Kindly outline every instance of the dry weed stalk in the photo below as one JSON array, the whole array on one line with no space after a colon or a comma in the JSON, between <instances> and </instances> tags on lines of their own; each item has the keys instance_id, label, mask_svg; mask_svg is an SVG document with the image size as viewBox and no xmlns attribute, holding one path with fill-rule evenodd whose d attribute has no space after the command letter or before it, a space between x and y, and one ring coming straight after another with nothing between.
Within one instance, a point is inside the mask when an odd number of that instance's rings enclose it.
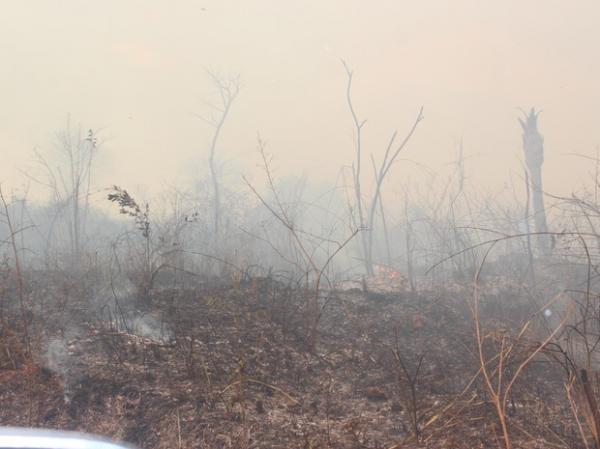
<instances>
[{"instance_id":1,"label":"dry weed stalk","mask_svg":"<svg viewBox=\"0 0 600 449\"><path fill-rule=\"evenodd\" d=\"M577 385L577 377L571 372L569 381L565 383L565 387L567 398L571 411L576 422L578 431L586 449L590 448L585 430L580 418L580 414L583 414L586 423L592 434L593 439L596 443L596 447L598 447L598 435L593 418L593 414L589 412L589 409L584 406L580 408L578 404L582 403L585 404L585 401L581 399L582 394Z\"/></svg>"},{"instance_id":2,"label":"dry weed stalk","mask_svg":"<svg viewBox=\"0 0 600 449\"><path fill-rule=\"evenodd\" d=\"M165 239L161 233L158 237L154 237L155 223L150 220L150 207L148 203L142 205L138 204L128 191L117 186L113 186L111 193L108 194L107 199L119 206L119 213L133 218L137 229L140 233L143 240L143 248L141 251L141 263L139 263L137 275L141 275L141 279L135 279L141 300L148 301L154 288L155 280L160 271L169 266L164 261L167 256L184 251L178 249L175 244L175 249L171 248L165 248Z\"/></svg>"},{"instance_id":3,"label":"dry weed stalk","mask_svg":"<svg viewBox=\"0 0 600 449\"><path fill-rule=\"evenodd\" d=\"M419 402L417 396L417 385L424 358L424 354L421 354L418 358L416 366L412 372L409 369L406 361L402 355L400 348L400 344L397 329L394 330L395 338L395 346L391 349L396 362L397 376L402 389L403 384L407 384L410 392L409 407L411 422L413 430L413 435L417 442L419 441L421 434L419 423L421 417L419 414Z\"/></svg>"},{"instance_id":4,"label":"dry weed stalk","mask_svg":"<svg viewBox=\"0 0 600 449\"><path fill-rule=\"evenodd\" d=\"M527 332L532 322L533 317L526 321L515 338L510 340L505 334L500 335L500 350L497 355L498 360L496 366L491 366L491 360L487 360L484 351L484 344L491 334L484 334L479 313L480 294L479 277L486 259L493 248L493 243L487 250L477 270L474 281L472 303L470 304L475 328L475 333L479 365L483 376L485 386L495 410L502 432L503 441L505 449L512 449L513 445L507 421L507 407L511 390L523 372L533 359L552 341L568 320L572 311L572 306L569 307L563 318L544 340L531 350L517 366L516 370L506 379L507 374L506 365L517 345ZM545 304L534 316L546 309L560 297L563 292L561 292Z\"/></svg>"}]
</instances>

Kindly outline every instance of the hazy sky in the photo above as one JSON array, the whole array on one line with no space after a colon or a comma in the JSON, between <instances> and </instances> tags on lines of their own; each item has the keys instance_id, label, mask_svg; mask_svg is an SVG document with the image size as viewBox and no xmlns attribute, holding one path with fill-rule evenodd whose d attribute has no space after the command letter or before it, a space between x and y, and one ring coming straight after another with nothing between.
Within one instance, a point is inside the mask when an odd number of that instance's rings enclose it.
<instances>
[{"instance_id":1,"label":"hazy sky","mask_svg":"<svg viewBox=\"0 0 600 449\"><path fill-rule=\"evenodd\" d=\"M0 155L0 180L17 187L23 178L17 170L30 164L33 147L43 151L51 147L54 132L64 125L68 113L86 128L102 128L107 139L96 183L157 191L168 184L189 185L196 173L205 173L208 147L212 130L193 115L211 111L202 101L214 99L214 92L204 68L241 75L243 87L223 132L219 154L232 178L254 170L258 161L255 149L257 131L268 143L268 150L275 154L278 175L307 172L312 178L334 178L342 165L353 159L352 125L345 101L345 74L340 61L343 57L355 71L355 104L360 116L368 120L364 135L365 151L380 155L394 127L405 132L422 104L426 118L403 156L440 170L456 156L458 140L463 136L469 176L496 191L512 176L520 176L521 141L517 107L543 109L540 126L546 142L546 189L567 194L590 172L590 163L568 153L594 154L600 141L598 114L600 107L600 3L596 0L495 0L384 0L380 1L336 0L170 0L71 0L3 1L0 17ZM399 185L418 173L410 163L397 166L392 183Z\"/></svg>"}]
</instances>

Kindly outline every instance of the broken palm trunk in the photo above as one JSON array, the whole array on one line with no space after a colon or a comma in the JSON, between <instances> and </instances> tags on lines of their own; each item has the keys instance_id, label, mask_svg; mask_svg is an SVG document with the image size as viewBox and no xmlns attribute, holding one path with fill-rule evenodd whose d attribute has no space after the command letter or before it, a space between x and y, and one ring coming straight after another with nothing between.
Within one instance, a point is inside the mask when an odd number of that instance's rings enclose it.
<instances>
[{"instance_id":1,"label":"broken palm trunk","mask_svg":"<svg viewBox=\"0 0 600 449\"><path fill-rule=\"evenodd\" d=\"M523 131L522 137L525 156L525 160L529 174L529 178L531 187L535 230L537 237L538 249L540 253L544 255L549 253L550 249L550 240L547 227L546 214L544 204L542 177L542 167L544 160L544 140L538 129L538 117L540 112L531 107L529 114L524 114L524 119L518 118Z\"/></svg>"}]
</instances>

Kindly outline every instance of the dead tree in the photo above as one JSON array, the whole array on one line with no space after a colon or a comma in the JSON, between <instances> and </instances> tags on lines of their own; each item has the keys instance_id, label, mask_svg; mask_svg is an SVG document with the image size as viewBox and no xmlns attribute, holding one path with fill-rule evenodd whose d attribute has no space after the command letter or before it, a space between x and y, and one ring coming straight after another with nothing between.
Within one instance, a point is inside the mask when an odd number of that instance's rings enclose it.
<instances>
[{"instance_id":1,"label":"dead tree","mask_svg":"<svg viewBox=\"0 0 600 449\"><path fill-rule=\"evenodd\" d=\"M367 120L359 120L355 111L352 101L351 92L353 77L353 73L343 60L342 61L348 77L346 93L348 106L350 111L355 129L355 140L356 158L355 162L352 166L352 170L355 206L358 217L358 228L361 229L361 240L362 244L363 258L365 265L365 270L369 276L373 274L373 267L367 262L366 251L368 244L367 236L364 231L365 225L361 187L362 141L362 129Z\"/></svg>"},{"instance_id":2,"label":"dead tree","mask_svg":"<svg viewBox=\"0 0 600 449\"><path fill-rule=\"evenodd\" d=\"M215 236L220 235L221 213L221 193L219 175L215 158L217 147L221 133L223 127L229 114L231 107L239 92L240 88L239 76L226 79L214 73L209 71L208 74L217 90L220 98L220 104L216 105L212 104L207 104L216 111L216 115L212 115L207 118L199 117L203 121L215 129L214 130L210 144L208 162L212 181L214 209L213 212L213 223Z\"/></svg>"},{"instance_id":3,"label":"dead tree","mask_svg":"<svg viewBox=\"0 0 600 449\"><path fill-rule=\"evenodd\" d=\"M528 114L524 114L524 118L519 118L519 122L522 128L523 149L525 154L525 160L529 174L532 196L532 203L534 215L535 231L538 235L538 243L540 251L544 254L549 251L550 243L547 233L547 226L542 179L542 167L544 160L544 140L538 129L538 118L541 111L536 112L533 107Z\"/></svg>"},{"instance_id":4,"label":"dead tree","mask_svg":"<svg viewBox=\"0 0 600 449\"><path fill-rule=\"evenodd\" d=\"M80 125L74 130L68 117L66 127L56 135L57 164L53 163L37 151L35 153L39 164L44 172L42 176L38 178L28 174L30 178L49 189L56 208L57 219L61 214L65 218L69 245L69 262L70 268L75 269L79 268L83 252L91 191L92 169L95 156L100 147L97 132L90 129L85 133Z\"/></svg>"},{"instance_id":5,"label":"dead tree","mask_svg":"<svg viewBox=\"0 0 600 449\"><path fill-rule=\"evenodd\" d=\"M383 183L390 169L415 132L418 125L423 119L423 107L421 107L409 131L400 143L396 142L398 131L394 130L386 148L383 160L378 168L373 155L370 156L375 176L375 183L373 197L363 205L363 196L361 184L362 144L362 129L367 120L359 120L352 103L351 92L353 73L344 61L342 61L347 75L347 86L346 93L347 101L355 129L355 138L356 158L352 168L355 207L358 215L358 227L362 229L361 236L363 259L366 273L370 276L374 274L373 261L373 239L376 209L379 203L382 212L381 197ZM368 213L365 218L365 209Z\"/></svg>"}]
</instances>

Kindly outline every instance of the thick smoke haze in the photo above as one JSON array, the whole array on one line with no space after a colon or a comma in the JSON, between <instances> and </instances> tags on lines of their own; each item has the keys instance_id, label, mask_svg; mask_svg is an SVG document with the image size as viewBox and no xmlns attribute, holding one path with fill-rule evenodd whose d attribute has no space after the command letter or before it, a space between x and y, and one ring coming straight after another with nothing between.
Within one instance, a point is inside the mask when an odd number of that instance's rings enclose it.
<instances>
[{"instance_id":1,"label":"thick smoke haze","mask_svg":"<svg viewBox=\"0 0 600 449\"><path fill-rule=\"evenodd\" d=\"M308 173L311 180L332 180L353 158L352 124L345 99L346 80L341 58L355 70L354 99L359 116L368 120L364 133L365 153L381 154L394 128L404 134L422 104L426 117L403 157L438 171L457 158L458 142L463 139L469 180L495 192L507 183L522 176L522 154L518 107L543 109L539 124L546 141L545 188L552 193L567 194L589 174L589 163L571 153L594 155L600 140L595 114L600 98L600 63L598 57L600 5L594 1L521 1L483 2L476 0L406 2L395 0L371 2L352 0L290 2L278 0L242 1L45 1L4 2L0 19L0 50L3 58L0 74L0 180L16 189L26 182L17 170L30 165L33 147L43 151L51 147L55 132L63 127L69 114L74 122L101 131L106 140L93 182L98 188L118 183L153 194L167 186L187 187L207 171L206 162L212 129L195 116L210 114L208 105L217 94L205 69L228 75L239 74L243 86L222 134L218 152L226 182L239 182L240 173L255 173L258 159L255 149L257 132L266 140L279 175ZM417 165L408 162L395 165L397 175L387 188L400 191L399 180L419 177Z\"/></svg>"},{"instance_id":2,"label":"thick smoke haze","mask_svg":"<svg viewBox=\"0 0 600 449\"><path fill-rule=\"evenodd\" d=\"M4 448L3 426L75 429L144 448L389 448L470 449L474 447L600 449L600 95L600 1L594 0L103 0L3 0L0 15L0 449Z\"/></svg>"}]
</instances>

